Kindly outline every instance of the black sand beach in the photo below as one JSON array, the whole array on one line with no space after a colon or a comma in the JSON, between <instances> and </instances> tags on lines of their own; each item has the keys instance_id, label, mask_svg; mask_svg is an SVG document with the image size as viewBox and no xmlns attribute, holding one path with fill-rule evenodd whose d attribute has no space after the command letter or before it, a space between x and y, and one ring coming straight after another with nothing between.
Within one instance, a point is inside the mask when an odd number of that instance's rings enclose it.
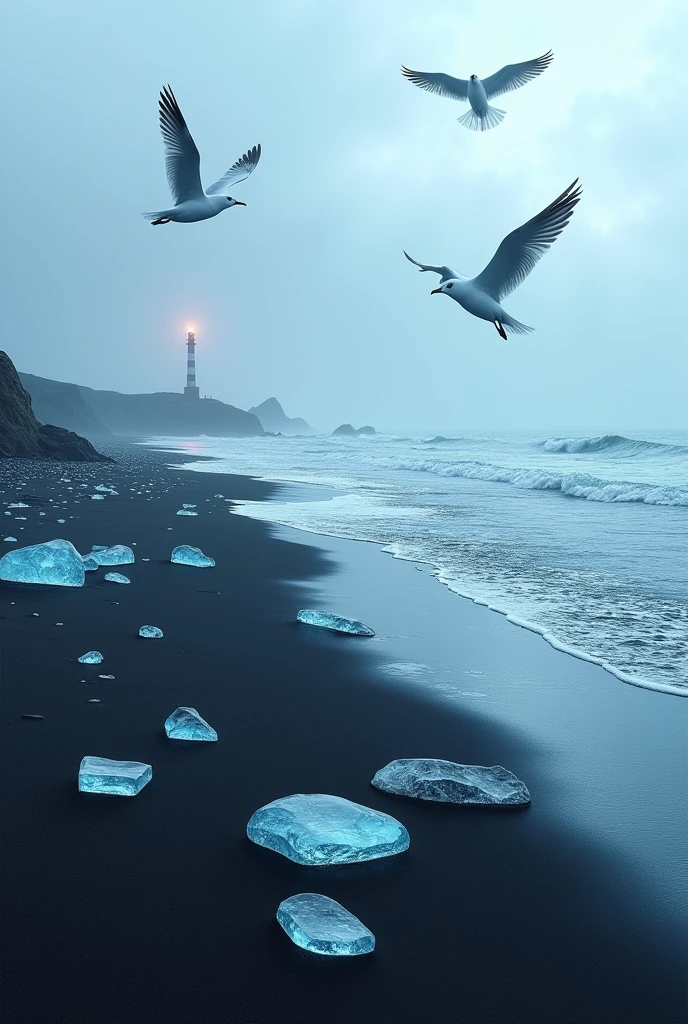
<instances>
[{"instance_id":1,"label":"black sand beach","mask_svg":"<svg viewBox=\"0 0 688 1024\"><path fill-rule=\"evenodd\" d=\"M544 641L445 591L412 565L392 561L372 547L298 537L230 513L225 499L267 498L274 488L250 479L164 469L168 455L133 451L116 467L63 467L3 491L3 502L25 492L47 502L3 517L3 529L24 544L65 536L84 553L94 544L136 543L137 564L119 568L133 581L128 587L103 582L103 570L88 575L84 589L26 588L1 584L3 1020L6 1024L190 1024L225 1021L241 1024L406 1024L462 1021L481 1024L677 1024L686 1020L685 856L679 856L686 822L685 700L626 686L597 668L550 649ZM408 828L412 847L400 856L347 868L305 869L248 842L246 821L261 804L294 792L332 792L396 815ZM388 797L368 784L376 768L402 756L434 756L478 764L502 763L528 783L534 803L521 812L439 807ZM375 933L378 948L368 957L333 961L297 950L274 920L280 900L302 891L319 891L340 901ZM77 767L85 754L150 762L154 779L134 800L78 794ZM370 643L319 633L295 625L297 608L337 603L379 630ZM162 722L179 705L193 705L218 731L219 743L180 746L165 739ZM413 684L414 664L434 674L474 673L463 703ZM196 544L218 561L215 569L199 570L169 564L170 550L178 543ZM85 480L114 484L119 496L73 502ZM500 686L514 706L513 725L495 711ZM164 629L162 641L141 640L136 630L146 622ZM90 648L104 652L102 666L81 666L75 659ZM638 857L618 851L618 831L638 841ZM580 795L587 772L591 784L588 823ZM542 686L543 720L532 711L535 686ZM198 504L197 518L174 515L184 502ZM46 501L59 495L68 500L58 511ZM657 875L647 868L657 842ZM44 714L44 721L22 720L24 713ZM348 565L342 552L361 551Z\"/></svg>"}]
</instances>

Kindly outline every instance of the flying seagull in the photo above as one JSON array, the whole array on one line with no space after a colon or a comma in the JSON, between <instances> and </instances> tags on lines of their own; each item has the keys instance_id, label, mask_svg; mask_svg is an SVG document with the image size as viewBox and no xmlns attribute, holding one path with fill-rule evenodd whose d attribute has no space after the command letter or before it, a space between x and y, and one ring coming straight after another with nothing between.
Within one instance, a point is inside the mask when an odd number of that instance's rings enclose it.
<instances>
[{"instance_id":1,"label":"flying seagull","mask_svg":"<svg viewBox=\"0 0 688 1024\"><path fill-rule=\"evenodd\" d=\"M503 110L490 106L488 101L504 93L516 90L544 71L554 58L551 50L540 57L513 65L508 65L484 80L472 73L469 80L458 79L443 73L429 73L412 71L402 65L402 74L414 84L423 89L441 96L470 103L471 110L458 119L459 123L474 131L486 131L500 124L506 114Z\"/></svg>"},{"instance_id":2,"label":"flying seagull","mask_svg":"<svg viewBox=\"0 0 688 1024\"><path fill-rule=\"evenodd\" d=\"M413 259L404 250L404 255L423 272L429 271L440 275L440 287L432 290L431 294L446 294L474 316L493 323L502 339L507 339L507 330L516 334L529 334L533 329L511 317L501 306L502 300L524 281L540 258L550 247L569 221L583 191L577 178L556 200L540 213L505 237L490 262L477 277L470 279L446 266L425 265Z\"/></svg>"},{"instance_id":3,"label":"flying seagull","mask_svg":"<svg viewBox=\"0 0 688 1024\"><path fill-rule=\"evenodd\" d=\"M173 221L189 223L211 218L233 206L246 204L236 200L227 194L231 186L247 178L258 164L261 154L261 145L255 146L234 163L224 175L204 192L200 176L200 156L172 90L168 84L160 93L159 106L160 128L164 139L166 175L175 206L170 209L142 214L155 226Z\"/></svg>"}]
</instances>

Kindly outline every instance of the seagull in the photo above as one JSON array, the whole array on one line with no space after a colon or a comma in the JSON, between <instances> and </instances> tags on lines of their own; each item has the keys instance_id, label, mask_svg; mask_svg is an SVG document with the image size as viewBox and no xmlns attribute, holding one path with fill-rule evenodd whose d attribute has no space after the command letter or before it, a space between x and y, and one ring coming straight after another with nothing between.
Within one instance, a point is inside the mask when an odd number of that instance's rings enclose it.
<instances>
[{"instance_id":1,"label":"seagull","mask_svg":"<svg viewBox=\"0 0 688 1024\"><path fill-rule=\"evenodd\" d=\"M486 131L499 125L505 116L504 110L489 105L488 101L504 93L515 90L540 74L548 67L554 57L551 50L540 57L513 65L508 65L484 80L472 73L469 80L458 79L443 73L429 73L412 71L402 65L402 74L414 84L423 89L441 96L470 103L471 110L458 119L459 123L473 131Z\"/></svg>"},{"instance_id":2,"label":"seagull","mask_svg":"<svg viewBox=\"0 0 688 1024\"><path fill-rule=\"evenodd\" d=\"M204 192L200 176L200 156L172 90L168 84L160 93L159 106L160 128L164 139L166 172L169 186L174 202L173 208L142 215L155 226L165 224L171 221L189 223L208 219L231 207L246 204L236 200L227 194L230 186L246 179L258 164L261 154L261 145L255 146L234 163L224 175Z\"/></svg>"},{"instance_id":3,"label":"seagull","mask_svg":"<svg viewBox=\"0 0 688 1024\"><path fill-rule=\"evenodd\" d=\"M432 290L431 294L446 294L474 316L493 323L502 339L507 340L507 330L515 334L528 334L534 329L512 318L501 306L502 300L524 281L540 258L550 247L568 223L583 191L577 178L560 196L541 212L505 237L490 262L477 277L470 279L446 266L431 266L416 261L404 251L406 258L423 272L433 272L440 275L440 287Z\"/></svg>"}]
</instances>

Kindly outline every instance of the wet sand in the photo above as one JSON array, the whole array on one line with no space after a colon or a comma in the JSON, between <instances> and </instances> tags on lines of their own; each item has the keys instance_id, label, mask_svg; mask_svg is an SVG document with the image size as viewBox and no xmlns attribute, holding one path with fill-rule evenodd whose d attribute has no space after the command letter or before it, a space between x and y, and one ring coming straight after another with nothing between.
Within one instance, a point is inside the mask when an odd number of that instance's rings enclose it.
<instances>
[{"instance_id":1,"label":"wet sand","mask_svg":"<svg viewBox=\"0 0 688 1024\"><path fill-rule=\"evenodd\" d=\"M410 564L394 562L372 547L306 537L231 514L225 498L266 498L273 488L244 478L164 470L161 454L135 454L137 465L72 470L70 484L20 479L36 498L67 497L61 515L44 503L3 518L3 529L29 544L63 535L85 553L93 544L136 543L137 563L114 569L132 578L130 586L103 583L103 570L88 575L84 589L0 587L1 614L4 958L2 1012L7 1024L42 1024L65 1018L73 1024L192 1024L228 1020L243 1024L372 1024L469 1021L473 1024L673 1024L685 1020L685 930L680 921L686 864L677 855L686 818L684 752L687 701L625 686L600 670L551 649L543 641L450 594ZM248 842L245 824L254 809L279 796L308 791L335 793L392 813L410 829L411 848L399 857L345 868L304 869ZM528 783L534 803L525 811L468 810L419 804L385 795L368 784L375 770L398 756L433 756L510 768ZM292 946L273 917L281 899L301 891L320 891L339 900L376 933L377 949L371 956L341 961L310 955ZM75 782L79 761L87 754L152 763L153 781L133 800L78 794ZM340 604L379 631L374 641L345 639L296 626L298 607ZM219 732L218 744L179 745L166 740L162 722L179 705L193 705ZM216 569L198 570L169 564L170 550L176 543L194 543L217 560ZM73 503L78 474L116 486L119 496ZM90 648L103 651L102 666L80 666L75 659ZM136 630L146 622L164 629L162 641L141 640ZM199 517L176 517L183 502L198 504ZM464 699L447 697L459 672ZM22 721L22 713L43 714L45 721ZM586 771L590 780L588 815L584 804ZM150 495L140 481L155 480Z\"/></svg>"}]
</instances>

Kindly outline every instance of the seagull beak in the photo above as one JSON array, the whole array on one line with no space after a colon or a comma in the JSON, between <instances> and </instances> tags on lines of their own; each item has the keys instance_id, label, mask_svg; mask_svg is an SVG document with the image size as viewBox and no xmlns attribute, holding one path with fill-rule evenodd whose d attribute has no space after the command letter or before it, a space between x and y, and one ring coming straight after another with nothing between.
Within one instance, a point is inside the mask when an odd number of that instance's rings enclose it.
<instances>
[{"instance_id":1,"label":"seagull beak","mask_svg":"<svg viewBox=\"0 0 688 1024\"><path fill-rule=\"evenodd\" d=\"M247 206L246 205L246 203L239 201L235 201L235 205Z\"/></svg>"},{"instance_id":2,"label":"seagull beak","mask_svg":"<svg viewBox=\"0 0 688 1024\"><path fill-rule=\"evenodd\" d=\"M442 289L441 287L433 290L432 290L430 294L440 294L442 293Z\"/></svg>"}]
</instances>

